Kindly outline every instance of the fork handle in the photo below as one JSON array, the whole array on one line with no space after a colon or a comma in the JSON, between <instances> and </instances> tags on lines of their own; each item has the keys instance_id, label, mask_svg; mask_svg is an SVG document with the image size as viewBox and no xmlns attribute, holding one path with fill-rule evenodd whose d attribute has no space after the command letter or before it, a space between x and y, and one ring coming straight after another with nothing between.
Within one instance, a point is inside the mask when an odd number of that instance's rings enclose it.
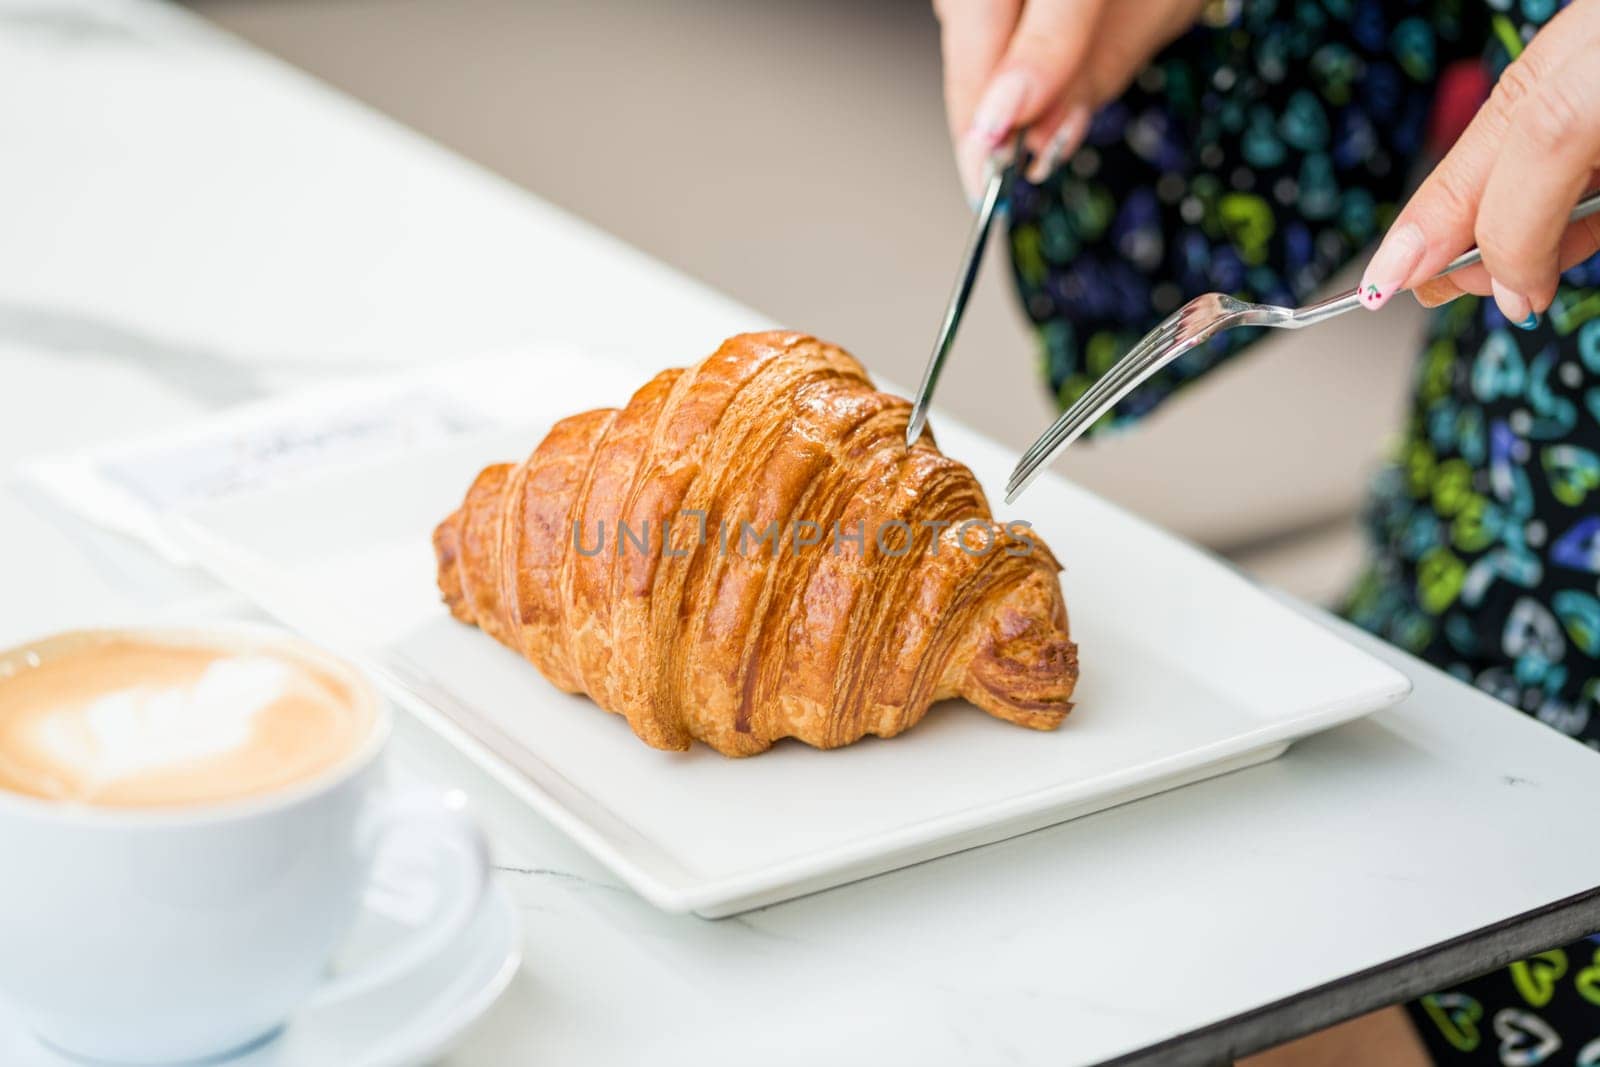
<instances>
[{"instance_id":1,"label":"fork handle","mask_svg":"<svg viewBox=\"0 0 1600 1067\"><path fill-rule=\"evenodd\" d=\"M1313 325L1345 313L1361 305L1358 287L1316 303L1297 309L1293 314L1293 324L1295 328ZM1600 213L1600 192L1596 192L1579 201L1569 216L1569 224ZM1480 262L1482 258L1481 250L1474 247L1453 260L1431 280L1435 280Z\"/></svg>"}]
</instances>

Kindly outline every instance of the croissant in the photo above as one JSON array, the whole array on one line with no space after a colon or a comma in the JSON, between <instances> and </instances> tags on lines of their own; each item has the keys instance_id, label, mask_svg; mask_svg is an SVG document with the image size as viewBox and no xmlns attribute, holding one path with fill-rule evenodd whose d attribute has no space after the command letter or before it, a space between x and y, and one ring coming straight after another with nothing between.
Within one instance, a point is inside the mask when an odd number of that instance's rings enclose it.
<instances>
[{"instance_id":1,"label":"croissant","mask_svg":"<svg viewBox=\"0 0 1600 1067\"><path fill-rule=\"evenodd\" d=\"M532 661L553 684L623 716L637 736L656 749L687 750L695 738L728 756L756 755L786 736L823 749L847 745L867 734L891 737L918 723L933 702L960 695L997 718L1040 730L1057 727L1070 710L1078 663L1052 553L1021 522L998 526L971 471L939 453L929 432L907 449L908 402L875 390L861 365L847 352L801 333L771 332L735 336L695 367L662 371L622 408L588 411L559 421L524 463L491 465L478 474L462 505L434 531L439 586L451 612Z\"/></svg>"}]
</instances>

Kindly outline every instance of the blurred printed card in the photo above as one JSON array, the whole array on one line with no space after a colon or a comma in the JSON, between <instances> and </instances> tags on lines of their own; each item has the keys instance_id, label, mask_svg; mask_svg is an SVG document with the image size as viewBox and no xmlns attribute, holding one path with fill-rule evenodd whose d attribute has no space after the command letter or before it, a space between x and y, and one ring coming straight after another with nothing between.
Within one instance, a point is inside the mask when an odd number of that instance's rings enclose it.
<instances>
[{"instance_id":1,"label":"blurred printed card","mask_svg":"<svg viewBox=\"0 0 1600 1067\"><path fill-rule=\"evenodd\" d=\"M579 350L542 348L534 355L525 351L496 353L320 386L230 408L189 423L77 453L27 462L18 472L29 487L95 524L133 536L176 562L187 562L186 553L163 529L170 514L237 494L280 487L300 479L346 470L517 425L529 397L552 387L594 396L592 406L623 403L637 382L622 382L608 361L589 362ZM485 379L498 382L492 391L481 388Z\"/></svg>"}]
</instances>

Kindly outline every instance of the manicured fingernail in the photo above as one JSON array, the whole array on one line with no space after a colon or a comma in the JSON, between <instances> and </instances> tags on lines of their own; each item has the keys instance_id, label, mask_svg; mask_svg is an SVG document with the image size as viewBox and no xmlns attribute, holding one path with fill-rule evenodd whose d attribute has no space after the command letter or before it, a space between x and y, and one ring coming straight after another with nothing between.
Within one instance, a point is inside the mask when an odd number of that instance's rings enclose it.
<instances>
[{"instance_id":1,"label":"manicured fingernail","mask_svg":"<svg viewBox=\"0 0 1600 1067\"><path fill-rule=\"evenodd\" d=\"M1496 279L1491 279L1491 287L1494 299L1501 312L1509 323L1522 330L1530 330L1537 326L1538 318L1527 298L1503 285Z\"/></svg>"},{"instance_id":2,"label":"manicured fingernail","mask_svg":"<svg viewBox=\"0 0 1600 1067\"><path fill-rule=\"evenodd\" d=\"M969 203L975 212L981 203L984 187L984 172L991 148L974 128L965 136L957 149L957 161L959 174Z\"/></svg>"},{"instance_id":3,"label":"manicured fingernail","mask_svg":"<svg viewBox=\"0 0 1600 1067\"><path fill-rule=\"evenodd\" d=\"M1365 307L1372 310L1380 308L1399 291L1419 263L1425 251L1425 241L1420 228L1413 223L1406 223L1388 232L1365 270L1360 285L1360 300Z\"/></svg>"},{"instance_id":4,"label":"manicured fingernail","mask_svg":"<svg viewBox=\"0 0 1600 1067\"><path fill-rule=\"evenodd\" d=\"M1063 160L1075 152L1082 142L1090 124L1090 111L1086 105L1078 105L1069 111L1056 130L1042 152L1029 169L1028 180L1034 183L1042 182L1054 172Z\"/></svg>"},{"instance_id":5,"label":"manicured fingernail","mask_svg":"<svg viewBox=\"0 0 1600 1067\"><path fill-rule=\"evenodd\" d=\"M1011 131L1028 89L1028 79L1022 71L1014 70L1002 75L992 82L977 107L969 136L977 135L990 150L1000 144Z\"/></svg>"}]
</instances>

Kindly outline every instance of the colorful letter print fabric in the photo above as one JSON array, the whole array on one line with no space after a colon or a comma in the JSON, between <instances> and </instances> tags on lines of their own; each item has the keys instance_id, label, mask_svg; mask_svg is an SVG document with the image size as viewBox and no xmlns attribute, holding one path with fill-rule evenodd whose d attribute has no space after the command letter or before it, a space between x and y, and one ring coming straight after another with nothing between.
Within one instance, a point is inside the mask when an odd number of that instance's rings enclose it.
<instances>
[{"instance_id":1,"label":"colorful letter print fabric","mask_svg":"<svg viewBox=\"0 0 1600 1067\"><path fill-rule=\"evenodd\" d=\"M1074 400L1151 326L1193 296L1213 290L1280 304L1302 303L1382 232L1420 165L1439 74L1448 62L1477 58L1496 76L1562 5L1547 0L1241 0L1229 25L1199 27L1169 47L1121 98L1099 112L1084 148L1043 185L1020 185L1013 193L1011 239L1015 275L1024 307L1037 328L1044 374L1062 406ZM1600 262L1600 256L1566 273L1554 306L1534 330L1515 329L1489 301L1466 297L1437 312L1418 358L1414 397L1395 462L1378 479L1371 505L1372 560L1345 607L1356 622L1589 745L1600 748ZM1440 1063L1600 1065L1600 943L1585 942L1549 952L1410 1005L1412 1019ZM1129 425L1254 339L1237 330L1182 358L1126 400L1094 433Z\"/></svg>"}]
</instances>

